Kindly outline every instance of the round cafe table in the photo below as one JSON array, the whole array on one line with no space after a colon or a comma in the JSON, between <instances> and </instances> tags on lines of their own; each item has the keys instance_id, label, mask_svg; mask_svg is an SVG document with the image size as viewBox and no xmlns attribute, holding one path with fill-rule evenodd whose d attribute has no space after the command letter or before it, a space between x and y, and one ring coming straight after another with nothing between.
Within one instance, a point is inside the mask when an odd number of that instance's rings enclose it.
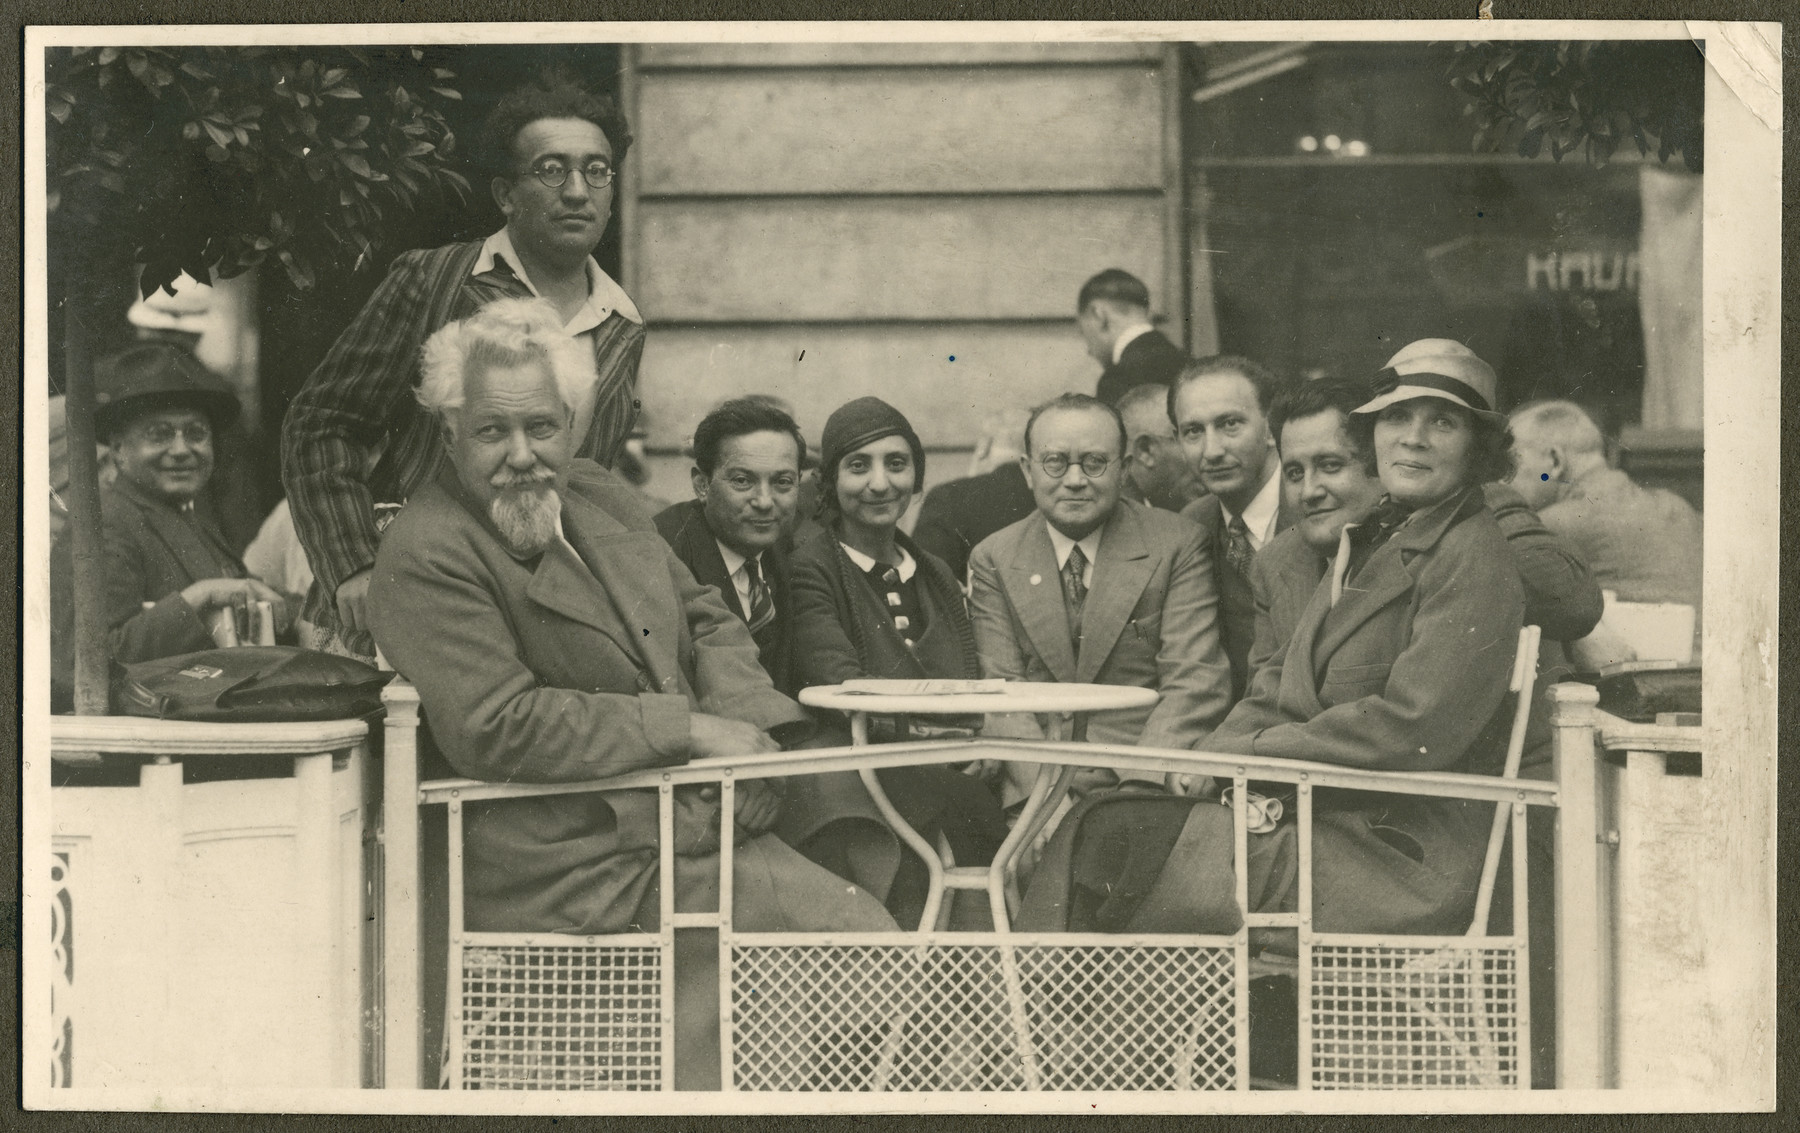
<instances>
[{"instance_id":1,"label":"round cafe table","mask_svg":"<svg viewBox=\"0 0 1800 1133\"><path fill-rule=\"evenodd\" d=\"M1083 742L1090 712L1153 706L1158 696L1155 690L1132 686L1042 682L1006 682L998 691L905 693L871 692L839 685L803 688L797 697L803 705L840 711L849 717L854 746L867 746L869 716L956 716L1016 713L1047 713L1072 716L1069 740ZM929 873L929 891L918 929L922 932L938 929L945 889L980 890L987 893L996 931L1009 932L1008 894L1012 892L1012 868L1020 853L1038 836L1079 767L1047 763L1039 765L1032 788L1015 824L989 866L956 866L947 845L936 848L902 819L885 794L873 769L858 770L860 777L886 821L923 860ZM900 688L920 681L866 682Z\"/></svg>"}]
</instances>

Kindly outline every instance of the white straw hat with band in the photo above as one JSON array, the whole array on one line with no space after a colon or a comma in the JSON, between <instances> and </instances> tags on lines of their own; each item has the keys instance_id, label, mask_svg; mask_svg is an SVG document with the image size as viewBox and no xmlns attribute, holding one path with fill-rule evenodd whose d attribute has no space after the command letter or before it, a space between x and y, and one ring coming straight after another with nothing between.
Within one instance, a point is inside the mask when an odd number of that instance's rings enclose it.
<instances>
[{"instance_id":1,"label":"white straw hat with band","mask_svg":"<svg viewBox=\"0 0 1800 1133\"><path fill-rule=\"evenodd\" d=\"M1479 415L1504 424L1505 416L1495 411L1497 379L1494 369L1463 344L1450 339L1432 338L1414 341L1395 354L1371 382L1371 399L1353 412L1360 414L1375 413L1395 403L1419 397L1432 397L1461 405Z\"/></svg>"}]
</instances>

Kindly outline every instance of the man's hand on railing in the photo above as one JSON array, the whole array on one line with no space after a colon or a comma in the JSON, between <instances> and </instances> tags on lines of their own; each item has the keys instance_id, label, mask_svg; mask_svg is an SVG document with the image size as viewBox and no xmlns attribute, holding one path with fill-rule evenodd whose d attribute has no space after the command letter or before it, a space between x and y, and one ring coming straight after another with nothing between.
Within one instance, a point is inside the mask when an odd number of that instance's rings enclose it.
<instances>
[{"instance_id":1,"label":"man's hand on railing","mask_svg":"<svg viewBox=\"0 0 1800 1133\"><path fill-rule=\"evenodd\" d=\"M771 830L779 818L785 789L785 782L779 779L753 780L738 782L735 792L735 821L737 841L741 842Z\"/></svg>"},{"instance_id":2,"label":"man's hand on railing","mask_svg":"<svg viewBox=\"0 0 1800 1133\"><path fill-rule=\"evenodd\" d=\"M779 752L780 746L775 740L752 724L703 713L692 713L689 717L689 755L690 759L731 758L746 755Z\"/></svg>"},{"instance_id":3,"label":"man's hand on railing","mask_svg":"<svg viewBox=\"0 0 1800 1133\"><path fill-rule=\"evenodd\" d=\"M1213 777L1207 775L1170 772L1165 777L1165 787L1172 794L1198 798L1215 797L1219 793Z\"/></svg>"}]
</instances>

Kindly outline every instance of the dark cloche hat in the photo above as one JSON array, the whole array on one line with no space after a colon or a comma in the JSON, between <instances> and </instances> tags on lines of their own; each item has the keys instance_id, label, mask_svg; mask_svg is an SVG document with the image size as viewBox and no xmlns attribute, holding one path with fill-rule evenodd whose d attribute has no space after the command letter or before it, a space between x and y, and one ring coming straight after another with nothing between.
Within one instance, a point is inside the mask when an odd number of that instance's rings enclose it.
<instances>
[{"instance_id":1,"label":"dark cloche hat","mask_svg":"<svg viewBox=\"0 0 1800 1133\"><path fill-rule=\"evenodd\" d=\"M821 481L828 485L835 484L837 467L845 456L876 440L895 435L903 437L911 448L915 466L915 488L923 484L925 457L923 446L907 418L891 405L872 395L850 401L833 412L828 419L821 436Z\"/></svg>"},{"instance_id":2,"label":"dark cloche hat","mask_svg":"<svg viewBox=\"0 0 1800 1133\"><path fill-rule=\"evenodd\" d=\"M233 392L187 351L168 343L144 343L102 359L95 369L95 436L104 441L140 414L171 408L192 408L206 414L216 432L229 427L238 417L241 405Z\"/></svg>"}]
</instances>

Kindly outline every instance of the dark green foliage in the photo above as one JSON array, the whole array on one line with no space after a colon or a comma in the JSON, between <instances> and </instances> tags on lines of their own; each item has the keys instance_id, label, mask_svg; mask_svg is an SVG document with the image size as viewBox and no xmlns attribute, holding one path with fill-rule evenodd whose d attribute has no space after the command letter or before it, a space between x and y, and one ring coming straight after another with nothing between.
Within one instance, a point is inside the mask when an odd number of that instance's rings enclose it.
<instances>
[{"instance_id":1,"label":"dark green foliage","mask_svg":"<svg viewBox=\"0 0 1800 1133\"><path fill-rule=\"evenodd\" d=\"M1555 161L1580 149L1594 166L1602 166L1624 145L1634 145L1641 156L1654 152L1662 163L1679 153L1688 169L1701 172L1703 153L1704 61L1699 43L1674 39L1669 41L1558 41L1458 44L1447 78L1470 101L1465 110L1476 122L1473 150L1493 152L1508 146L1529 159L1546 150Z\"/></svg>"},{"instance_id":2,"label":"dark green foliage","mask_svg":"<svg viewBox=\"0 0 1800 1133\"><path fill-rule=\"evenodd\" d=\"M394 216L449 193L465 201L470 185L452 166L456 140L439 109L442 99L460 100L451 71L431 65L420 48L262 47L53 47L47 57L47 183L52 244L73 273L141 262L144 295L186 273L202 282L232 277L271 259L281 265L295 289L305 291L338 266L360 267L374 257Z\"/></svg>"}]
</instances>

